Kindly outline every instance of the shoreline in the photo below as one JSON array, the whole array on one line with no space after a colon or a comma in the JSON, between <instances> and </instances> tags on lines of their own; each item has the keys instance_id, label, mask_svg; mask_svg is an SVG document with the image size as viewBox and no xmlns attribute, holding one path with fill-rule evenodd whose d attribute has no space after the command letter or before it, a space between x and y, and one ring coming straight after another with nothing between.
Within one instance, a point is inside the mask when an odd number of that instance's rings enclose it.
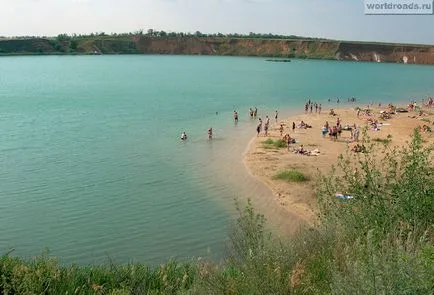
<instances>
[{"instance_id":1,"label":"shoreline","mask_svg":"<svg viewBox=\"0 0 434 295\"><path fill-rule=\"evenodd\" d=\"M246 169L251 176L260 181L272 191L274 199L270 200L298 219L288 222L291 232L298 229L300 224L312 225L314 221L316 202L314 190L317 173L328 173L337 162L339 155L347 153L355 143L350 143L351 133L344 130L337 141L330 140L327 134L324 139L321 133L321 128L327 120L331 126L336 125L336 119L340 118L342 126L356 124L360 131L359 143L362 138L363 128L368 125L365 117L358 118L355 110L356 104L347 105L343 104L334 109L338 116L329 116L329 106L320 114L314 113L299 113L280 120L276 123L270 123L269 135L265 137L263 132L258 136L253 137L249 142L243 154L243 162ZM419 117L417 111L395 114L389 119L377 121L385 124L378 131L368 130L367 134L371 139L384 140L388 135L392 135L391 146L403 146L410 137L414 129L419 126L428 125L434 131L434 108L423 107L424 115ZM274 140L280 139L279 125L284 123L284 130L283 135L287 134L296 139L297 143L291 144L289 152L286 147L276 148L264 145L264 141L269 139ZM296 170L302 172L310 179L305 182L289 182L272 178L278 173L287 170ZM292 150L301 146L309 150L319 149L319 156L309 156L298 154L294 154ZM373 118L379 119L380 111L387 110L387 105L372 107ZM292 122L299 124L301 120L313 127L306 129L297 128L292 133ZM422 133L423 138L430 143L434 143L434 132ZM396 107L404 107L401 102ZM364 104L358 104L363 108Z\"/></svg>"}]
</instances>

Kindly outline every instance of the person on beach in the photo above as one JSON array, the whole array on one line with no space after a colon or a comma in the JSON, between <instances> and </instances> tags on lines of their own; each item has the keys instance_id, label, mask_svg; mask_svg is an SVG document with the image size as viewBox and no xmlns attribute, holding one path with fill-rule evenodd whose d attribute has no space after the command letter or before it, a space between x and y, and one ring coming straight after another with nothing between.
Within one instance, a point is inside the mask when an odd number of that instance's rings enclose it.
<instances>
[{"instance_id":1,"label":"person on beach","mask_svg":"<svg viewBox=\"0 0 434 295\"><path fill-rule=\"evenodd\" d=\"M319 104L318 113L321 114L322 106L323 105Z\"/></svg>"},{"instance_id":2,"label":"person on beach","mask_svg":"<svg viewBox=\"0 0 434 295\"><path fill-rule=\"evenodd\" d=\"M323 139L325 137L328 132L328 128L324 125L322 128L322 133Z\"/></svg>"},{"instance_id":3,"label":"person on beach","mask_svg":"<svg viewBox=\"0 0 434 295\"><path fill-rule=\"evenodd\" d=\"M268 136L268 131L269 125L267 124L265 124L264 129L264 136Z\"/></svg>"},{"instance_id":4,"label":"person on beach","mask_svg":"<svg viewBox=\"0 0 434 295\"><path fill-rule=\"evenodd\" d=\"M289 134L286 134L283 139L284 142L287 143L287 149L289 152L290 148L290 144L295 143L295 139L291 138Z\"/></svg>"},{"instance_id":5,"label":"person on beach","mask_svg":"<svg viewBox=\"0 0 434 295\"><path fill-rule=\"evenodd\" d=\"M325 124L326 129L328 130L330 127L328 121L326 121Z\"/></svg>"},{"instance_id":6,"label":"person on beach","mask_svg":"<svg viewBox=\"0 0 434 295\"><path fill-rule=\"evenodd\" d=\"M279 130L280 132L280 136L284 135L283 134L284 129L283 124L281 124Z\"/></svg>"},{"instance_id":7,"label":"person on beach","mask_svg":"<svg viewBox=\"0 0 434 295\"><path fill-rule=\"evenodd\" d=\"M212 140L213 135L213 131L212 128L209 128L208 131L208 139L211 140Z\"/></svg>"},{"instance_id":8,"label":"person on beach","mask_svg":"<svg viewBox=\"0 0 434 295\"><path fill-rule=\"evenodd\" d=\"M254 116L256 119L257 115L257 111L258 111L257 107L255 107L254 112Z\"/></svg>"},{"instance_id":9,"label":"person on beach","mask_svg":"<svg viewBox=\"0 0 434 295\"><path fill-rule=\"evenodd\" d=\"M277 124L278 118L278 112L276 109L275 114L275 120Z\"/></svg>"},{"instance_id":10,"label":"person on beach","mask_svg":"<svg viewBox=\"0 0 434 295\"><path fill-rule=\"evenodd\" d=\"M332 131L332 138L335 140L333 141L337 141L338 131L337 126L333 126Z\"/></svg>"},{"instance_id":11,"label":"person on beach","mask_svg":"<svg viewBox=\"0 0 434 295\"><path fill-rule=\"evenodd\" d=\"M259 136L261 131L262 126L262 122L261 122L257 125L256 129L257 133L257 136Z\"/></svg>"},{"instance_id":12,"label":"person on beach","mask_svg":"<svg viewBox=\"0 0 434 295\"><path fill-rule=\"evenodd\" d=\"M252 108L249 108L249 114L250 118L253 118L254 112Z\"/></svg>"},{"instance_id":13,"label":"person on beach","mask_svg":"<svg viewBox=\"0 0 434 295\"><path fill-rule=\"evenodd\" d=\"M307 102L305 105L305 113L309 112L308 111L308 108L309 106Z\"/></svg>"},{"instance_id":14,"label":"person on beach","mask_svg":"<svg viewBox=\"0 0 434 295\"><path fill-rule=\"evenodd\" d=\"M318 105L319 104L315 103L315 113L318 113Z\"/></svg>"},{"instance_id":15,"label":"person on beach","mask_svg":"<svg viewBox=\"0 0 434 295\"><path fill-rule=\"evenodd\" d=\"M238 121L238 115L237 111L234 110L234 120L236 124Z\"/></svg>"},{"instance_id":16,"label":"person on beach","mask_svg":"<svg viewBox=\"0 0 434 295\"><path fill-rule=\"evenodd\" d=\"M182 132L181 136L181 140L185 141L186 139L187 141L187 135L185 131L183 132Z\"/></svg>"},{"instance_id":17,"label":"person on beach","mask_svg":"<svg viewBox=\"0 0 434 295\"><path fill-rule=\"evenodd\" d=\"M342 126L340 123L337 127L338 138L339 137L340 138L342 131Z\"/></svg>"},{"instance_id":18,"label":"person on beach","mask_svg":"<svg viewBox=\"0 0 434 295\"><path fill-rule=\"evenodd\" d=\"M292 125L292 130L294 134L296 127L296 126L295 122L293 122Z\"/></svg>"},{"instance_id":19,"label":"person on beach","mask_svg":"<svg viewBox=\"0 0 434 295\"><path fill-rule=\"evenodd\" d=\"M313 109L313 104L310 104L310 113L312 113Z\"/></svg>"},{"instance_id":20,"label":"person on beach","mask_svg":"<svg viewBox=\"0 0 434 295\"><path fill-rule=\"evenodd\" d=\"M358 130L357 126L354 126L353 131L352 129L353 136L352 134L352 139L353 141L358 142L359 136L359 128Z\"/></svg>"}]
</instances>

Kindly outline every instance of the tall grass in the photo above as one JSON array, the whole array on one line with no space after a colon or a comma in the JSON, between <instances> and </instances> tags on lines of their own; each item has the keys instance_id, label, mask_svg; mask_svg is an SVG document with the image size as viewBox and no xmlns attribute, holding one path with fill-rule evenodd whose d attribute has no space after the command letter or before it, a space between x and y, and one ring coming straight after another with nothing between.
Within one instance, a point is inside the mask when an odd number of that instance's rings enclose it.
<instances>
[{"instance_id":1,"label":"tall grass","mask_svg":"<svg viewBox=\"0 0 434 295\"><path fill-rule=\"evenodd\" d=\"M274 141L272 139L268 139L263 142L264 146L264 148L283 148L287 147L287 143L281 139L278 139Z\"/></svg>"},{"instance_id":2,"label":"tall grass","mask_svg":"<svg viewBox=\"0 0 434 295\"><path fill-rule=\"evenodd\" d=\"M276 174L273 178L274 179L282 180L292 182L304 182L309 180L309 179L306 175L301 172L297 170L284 170L286 171L282 171Z\"/></svg>"},{"instance_id":3,"label":"tall grass","mask_svg":"<svg viewBox=\"0 0 434 295\"><path fill-rule=\"evenodd\" d=\"M434 171L432 165L432 147L425 147L419 131L415 132L407 148L394 149L376 142L367 145L368 150L384 148L380 156L373 153L351 154L341 157L336 169L320 178L316 186L319 207L317 224L312 227L301 228L296 234L284 239L275 237L267 226L265 217L256 212L251 202L244 207L237 205L238 217L231 233L225 259L220 262L199 262L183 263L172 261L154 269L141 264L93 266L85 267L72 266L62 268L54 259L44 256L29 261L4 255L0 260L0 294L7 294L433 294L434 286L433 240L434 234ZM348 193L355 197L350 200L341 200L334 197L336 192Z\"/></svg>"}]
</instances>

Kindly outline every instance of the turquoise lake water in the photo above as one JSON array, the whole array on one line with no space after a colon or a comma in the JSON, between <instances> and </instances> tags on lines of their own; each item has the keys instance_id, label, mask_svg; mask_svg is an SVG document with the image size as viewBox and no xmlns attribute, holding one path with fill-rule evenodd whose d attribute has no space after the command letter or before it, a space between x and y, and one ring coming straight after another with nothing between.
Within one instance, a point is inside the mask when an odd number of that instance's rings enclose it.
<instances>
[{"instance_id":1,"label":"turquoise lake water","mask_svg":"<svg viewBox=\"0 0 434 295\"><path fill-rule=\"evenodd\" d=\"M242 161L242 155L249 141L255 134L255 123L247 117L248 108L258 106L260 116L273 115L276 108L282 116L303 110L303 103L308 97L329 106L326 99L340 97L345 102L347 97L355 96L363 103L374 101L391 102L421 99L434 94L434 67L411 65L295 60L290 63L271 63L262 58L134 55L130 56L74 56L0 57L0 254L14 248L14 255L29 257L40 254L46 249L65 263L85 264L107 262L109 258L118 263L133 261L159 263L171 258L204 257L221 258L234 211L234 198L251 198L278 223L291 222L291 218L270 200L270 191L247 173ZM235 126L231 118L234 108L240 112L240 122ZM213 126L215 138L211 143L207 139L207 130ZM191 136L186 143L178 139L183 130Z\"/></svg>"}]
</instances>

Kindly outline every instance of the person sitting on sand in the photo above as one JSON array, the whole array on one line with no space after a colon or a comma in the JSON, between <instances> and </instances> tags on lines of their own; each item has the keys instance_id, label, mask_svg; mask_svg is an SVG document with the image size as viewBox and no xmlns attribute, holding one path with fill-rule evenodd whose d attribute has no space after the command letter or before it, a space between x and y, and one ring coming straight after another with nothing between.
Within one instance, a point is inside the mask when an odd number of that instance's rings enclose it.
<instances>
[{"instance_id":1,"label":"person sitting on sand","mask_svg":"<svg viewBox=\"0 0 434 295\"><path fill-rule=\"evenodd\" d=\"M390 113L385 111L381 111L380 113L380 117L384 120L389 119L391 119L391 117Z\"/></svg>"},{"instance_id":2,"label":"person sitting on sand","mask_svg":"<svg viewBox=\"0 0 434 295\"><path fill-rule=\"evenodd\" d=\"M426 133L428 132L432 132L431 128L427 125L425 123L422 127L422 131Z\"/></svg>"},{"instance_id":3,"label":"person sitting on sand","mask_svg":"<svg viewBox=\"0 0 434 295\"><path fill-rule=\"evenodd\" d=\"M299 125L298 123L298 126L296 127L304 129L311 128L312 128L312 126L308 124L303 121L301 121Z\"/></svg>"},{"instance_id":4,"label":"person sitting on sand","mask_svg":"<svg viewBox=\"0 0 434 295\"><path fill-rule=\"evenodd\" d=\"M338 115L334 112L334 109L330 109L329 115L334 116Z\"/></svg>"},{"instance_id":5,"label":"person sitting on sand","mask_svg":"<svg viewBox=\"0 0 434 295\"><path fill-rule=\"evenodd\" d=\"M181 140L187 140L187 135L185 131L183 132L182 132L181 136Z\"/></svg>"},{"instance_id":6,"label":"person sitting on sand","mask_svg":"<svg viewBox=\"0 0 434 295\"><path fill-rule=\"evenodd\" d=\"M370 124L373 131L379 131L380 129L378 127L378 121L376 120Z\"/></svg>"},{"instance_id":7,"label":"person sitting on sand","mask_svg":"<svg viewBox=\"0 0 434 295\"><path fill-rule=\"evenodd\" d=\"M356 144L351 150L351 151L356 152L360 152L364 153L366 150L365 146L363 144L359 145L361 144Z\"/></svg>"},{"instance_id":8,"label":"person sitting on sand","mask_svg":"<svg viewBox=\"0 0 434 295\"><path fill-rule=\"evenodd\" d=\"M304 154L308 151L305 149L304 149L303 145L299 145L301 146L299 147L295 149L294 148L294 153L300 154Z\"/></svg>"}]
</instances>

